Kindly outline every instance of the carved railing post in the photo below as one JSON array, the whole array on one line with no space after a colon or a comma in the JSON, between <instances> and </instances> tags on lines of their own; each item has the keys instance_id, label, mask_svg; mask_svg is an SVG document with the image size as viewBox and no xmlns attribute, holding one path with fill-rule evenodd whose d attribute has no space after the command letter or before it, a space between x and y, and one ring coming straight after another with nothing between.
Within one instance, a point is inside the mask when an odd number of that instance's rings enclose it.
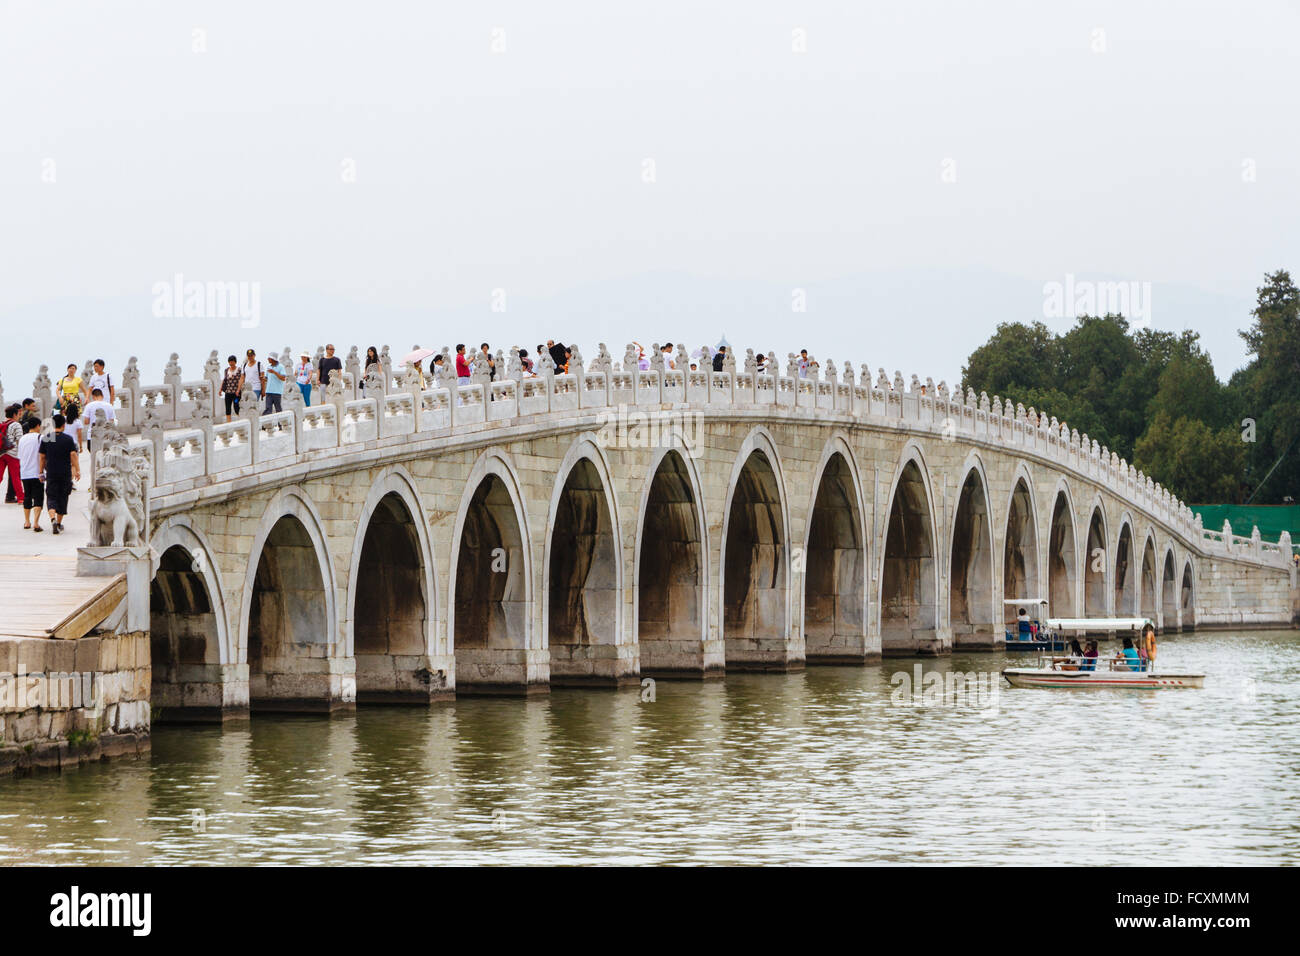
<instances>
[{"instance_id":1,"label":"carved railing post","mask_svg":"<svg viewBox=\"0 0 1300 956\"><path fill-rule=\"evenodd\" d=\"M172 352L163 374L163 383L168 389L170 393L170 407L167 411L166 419L177 423L180 419L179 408L181 392L182 374L178 353Z\"/></svg>"},{"instance_id":2,"label":"carved railing post","mask_svg":"<svg viewBox=\"0 0 1300 956\"><path fill-rule=\"evenodd\" d=\"M584 404L585 375L583 359L579 348L576 344L571 347L571 355L568 367L570 373L574 378L576 394L576 405L580 410Z\"/></svg>"},{"instance_id":3,"label":"carved railing post","mask_svg":"<svg viewBox=\"0 0 1300 956\"><path fill-rule=\"evenodd\" d=\"M336 434L336 445L340 447L356 438L355 434L347 434L348 430L345 424L346 418L346 403L348 399L342 376L331 376L329 384L324 387L324 395L323 402L332 405L334 409Z\"/></svg>"},{"instance_id":4,"label":"carved railing post","mask_svg":"<svg viewBox=\"0 0 1300 956\"><path fill-rule=\"evenodd\" d=\"M344 400L362 397L358 393L360 384L363 380L365 372L359 355L357 345L352 345L344 363L344 370L350 377L352 385L349 395L346 391L343 396ZM319 369L319 361L316 367Z\"/></svg>"},{"instance_id":5,"label":"carved railing post","mask_svg":"<svg viewBox=\"0 0 1300 956\"><path fill-rule=\"evenodd\" d=\"M240 409L239 413L240 417L249 422L250 463L257 464L261 462L260 440L261 435L260 416L260 410L250 383L246 378L241 391Z\"/></svg>"},{"instance_id":6,"label":"carved railing post","mask_svg":"<svg viewBox=\"0 0 1300 956\"><path fill-rule=\"evenodd\" d=\"M44 419L49 417L53 411L52 383L48 374L48 365L41 365L37 375L33 381L33 397L37 405L40 417Z\"/></svg>"},{"instance_id":7,"label":"carved railing post","mask_svg":"<svg viewBox=\"0 0 1300 956\"><path fill-rule=\"evenodd\" d=\"M141 436L152 445L153 453L153 471L155 484L163 484L165 477L164 473L166 460L165 454L166 444L164 434L164 422L156 410L156 406L150 405L144 408L141 429Z\"/></svg>"},{"instance_id":8,"label":"carved railing post","mask_svg":"<svg viewBox=\"0 0 1300 956\"><path fill-rule=\"evenodd\" d=\"M218 350L212 349L204 366L204 380L209 384L209 401L207 406L210 413L210 420L224 413L224 409L221 405L222 399L220 391L223 374Z\"/></svg>"}]
</instances>

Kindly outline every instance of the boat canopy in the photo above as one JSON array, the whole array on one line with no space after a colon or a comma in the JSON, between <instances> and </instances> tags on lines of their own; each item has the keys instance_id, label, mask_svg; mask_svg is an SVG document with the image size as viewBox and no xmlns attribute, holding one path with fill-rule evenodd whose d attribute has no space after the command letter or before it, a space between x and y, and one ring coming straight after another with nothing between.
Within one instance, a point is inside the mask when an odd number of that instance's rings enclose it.
<instances>
[{"instance_id":1,"label":"boat canopy","mask_svg":"<svg viewBox=\"0 0 1300 956\"><path fill-rule=\"evenodd\" d=\"M1151 623L1150 619L1143 617L1114 617L1106 618L1099 617L1095 618L1075 618L1049 619L1046 623L1055 630L1105 631L1116 630L1138 630Z\"/></svg>"}]
</instances>

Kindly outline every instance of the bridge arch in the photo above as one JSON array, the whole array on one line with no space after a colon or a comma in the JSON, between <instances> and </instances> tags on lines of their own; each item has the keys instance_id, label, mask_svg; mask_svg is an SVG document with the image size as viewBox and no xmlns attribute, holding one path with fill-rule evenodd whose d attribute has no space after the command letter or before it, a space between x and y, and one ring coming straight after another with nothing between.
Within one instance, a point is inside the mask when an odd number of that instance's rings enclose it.
<instances>
[{"instance_id":1,"label":"bridge arch","mask_svg":"<svg viewBox=\"0 0 1300 956\"><path fill-rule=\"evenodd\" d=\"M986 646L995 643L997 614L993 584L994 540L988 481L983 461L977 453L972 452L961 467L962 477L949 535L949 613L954 645Z\"/></svg>"},{"instance_id":2,"label":"bridge arch","mask_svg":"<svg viewBox=\"0 0 1300 956\"><path fill-rule=\"evenodd\" d=\"M1132 517L1125 511L1120 519L1115 548L1113 584L1114 594L1113 608L1115 616L1135 616L1139 613L1138 602L1138 562L1140 558L1137 554L1135 548Z\"/></svg>"},{"instance_id":3,"label":"bridge arch","mask_svg":"<svg viewBox=\"0 0 1300 956\"><path fill-rule=\"evenodd\" d=\"M1111 615L1111 598L1108 585L1108 572L1111 566L1108 524L1104 504L1098 494L1094 500L1090 514L1084 554L1084 574L1083 613L1085 617L1105 617Z\"/></svg>"},{"instance_id":4,"label":"bridge arch","mask_svg":"<svg viewBox=\"0 0 1300 956\"><path fill-rule=\"evenodd\" d=\"M1039 576L1039 556L1036 497L1030 472L1023 462L1018 463L1004 512L1006 516L1003 555L1003 595L1005 600L1043 597ZM1003 621L1009 630L1015 627L1018 609L1016 605L1004 605ZM1026 608L1032 614L1034 609Z\"/></svg>"},{"instance_id":5,"label":"bridge arch","mask_svg":"<svg viewBox=\"0 0 1300 956\"><path fill-rule=\"evenodd\" d=\"M531 612L534 600L531 539L518 472L507 450L491 447L480 454L467 477L453 530L447 611L449 645L455 657L457 690L513 693L544 689L547 678L539 672L530 653L539 649Z\"/></svg>"},{"instance_id":6,"label":"bridge arch","mask_svg":"<svg viewBox=\"0 0 1300 956\"><path fill-rule=\"evenodd\" d=\"M1048 551L1048 580L1047 595L1051 617L1079 617L1077 596L1080 579L1078 573L1078 544L1075 527L1075 507L1069 483L1062 477L1058 483L1049 520Z\"/></svg>"},{"instance_id":7,"label":"bridge arch","mask_svg":"<svg viewBox=\"0 0 1300 956\"><path fill-rule=\"evenodd\" d=\"M860 473L853 452L842 434L836 433L826 441L813 475L803 546L804 566L804 597L802 608L806 660L825 663L862 662L867 654L867 599L868 539Z\"/></svg>"},{"instance_id":8,"label":"bridge arch","mask_svg":"<svg viewBox=\"0 0 1300 956\"><path fill-rule=\"evenodd\" d=\"M1180 625L1179 616L1177 565L1173 545L1167 545L1165 551L1160 574L1160 617L1159 626L1162 632L1178 630Z\"/></svg>"},{"instance_id":9,"label":"bridge arch","mask_svg":"<svg viewBox=\"0 0 1300 956\"><path fill-rule=\"evenodd\" d=\"M166 519L152 535L151 543L159 557L150 592L151 700L157 720L218 720L234 711L247 711L246 682L240 694L226 693L227 667L236 660L236 649L231 646L224 590L212 549L204 535L179 516ZM237 698L232 708L230 698Z\"/></svg>"},{"instance_id":10,"label":"bridge arch","mask_svg":"<svg viewBox=\"0 0 1300 956\"><path fill-rule=\"evenodd\" d=\"M652 459L641 492L636 531L636 552L633 565L634 617L642 675L656 676L721 674L721 660L710 666L703 658L708 626L709 546L703 507L702 485L693 455L667 446L659 448Z\"/></svg>"},{"instance_id":11,"label":"bridge arch","mask_svg":"<svg viewBox=\"0 0 1300 956\"><path fill-rule=\"evenodd\" d=\"M1192 560L1189 556L1184 565L1180 589L1179 610L1179 620L1181 629L1185 631L1194 630L1196 622L1195 585L1195 574Z\"/></svg>"},{"instance_id":12,"label":"bridge arch","mask_svg":"<svg viewBox=\"0 0 1300 956\"><path fill-rule=\"evenodd\" d=\"M436 682L428 661L435 652L435 635L438 612L436 565L427 523L415 481L404 467L395 463L377 474L362 506L352 544L345 602L344 640L347 654L355 658L358 701L364 702L427 701L446 685L445 677Z\"/></svg>"},{"instance_id":13,"label":"bridge arch","mask_svg":"<svg viewBox=\"0 0 1300 956\"><path fill-rule=\"evenodd\" d=\"M336 576L320 514L306 491L294 485L277 491L268 502L253 538L244 584L239 645L240 663L248 664L250 707L254 710L328 710L353 703L352 694L336 695L329 660L340 656L339 620L336 602Z\"/></svg>"},{"instance_id":14,"label":"bridge arch","mask_svg":"<svg viewBox=\"0 0 1300 956\"><path fill-rule=\"evenodd\" d=\"M1149 528L1142 547L1139 614L1148 618L1154 623L1158 623L1159 607L1159 594L1158 581L1159 569L1157 565L1155 539L1154 534Z\"/></svg>"},{"instance_id":15,"label":"bridge arch","mask_svg":"<svg viewBox=\"0 0 1300 956\"><path fill-rule=\"evenodd\" d=\"M150 544L160 556L174 548L181 548L191 557L192 568L204 585L207 600L215 617L213 624L215 631L211 636L217 663L227 665L237 662L237 650L230 639L225 594L213 549L202 532L194 527L182 516L173 516L166 519L151 535Z\"/></svg>"},{"instance_id":16,"label":"bridge arch","mask_svg":"<svg viewBox=\"0 0 1300 956\"><path fill-rule=\"evenodd\" d=\"M910 440L902 451L892 479L885 512L888 516L881 556L880 590L877 605L880 609L882 650L883 654L936 653L943 650L938 617L939 600L936 545L937 539L933 488L928 467L920 446Z\"/></svg>"},{"instance_id":17,"label":"bridge arch","mask_svg":"<svg viewBox=\"0 0 1300 956\"><path fill-rule=\"evenodd\" d=\"M791 620L789 514L784 476L776 444L765 428L753 428L738 450L727 487L721 542L721 586L720 631L723 635L726 667L742 669L784 669L790 665Z\"/></svg>"},{"instance_id":18,"label":"bridge arch","mask_svg":"<svg viewBox=\"0 0 1300 956\"><path fill-rule=\"evenodd\" d=\"M633 679L633 672L623 673L613 647L621 643L623 634L623 554L619 516L607 459L591 434L583 434L575 440L557 470L549 509L542 569L542 634L550 651L551 683L616 683L622 678Z\"/></svg>"}]
</instances>

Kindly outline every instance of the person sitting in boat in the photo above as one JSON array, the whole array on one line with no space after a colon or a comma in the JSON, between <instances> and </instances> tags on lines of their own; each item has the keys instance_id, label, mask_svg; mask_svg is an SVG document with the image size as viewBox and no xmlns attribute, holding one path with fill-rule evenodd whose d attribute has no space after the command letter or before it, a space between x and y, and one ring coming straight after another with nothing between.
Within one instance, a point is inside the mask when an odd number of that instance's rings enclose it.
<instances>
[{"instance_id":1,"label":"person sitting in boat","mask_svg":"<svg viewBox=\"0 0 1300 956\"><path fill-rule=\"evenodd\" d=\"M1121 657L1117 658L1115 670L1142 671L1142 663L1131 637L1124 637Z\"/></svg>"},{"instance_id":2,"label":"person sitting in boat","mask_svg":"<svg viewBox=\"0 0 1300 956\"><path fill-rule=\"evenodd\" d=\"M1069 671L1080 671L1083 655L1083 650L1079 645L1077 639L1071 641L1070 651L1070 655L1066 657L1056 657L1052 658L1053 667L1058 670Z\"/></svg>"},{"instance_id":3,"label":"person sitting in boat","mask_svg":"<svg viewBox=\"0 0 1300 956\"><path fill-rule=\"evenodd\" d=\"M1033 640L1033 626L1024 607L1018 610L1018 632L1020 640Z\"/></svg>"},{"instance_id":4,"label":"person sitting in boat","mask_svg":"<svg viewBox=\"0 0 1300 956\"><path fill-rule=\"evenodd\" d=\"M1155 628L1151 623L1147 623L1144 627L1142 636L1140 640L1146 663L1146 668L1148 671L1153 670L1156 658L1156 649Z\"/></svg>"},{"instance_id":5,"label":"person sitting in boat","mask_svg":"<svg viewBox=\"0 0 1300 956\"><path fill-rule=\"evenodd\" d=\"M1084 660L1079 669L1086 671L1095 671L1099 654L1097 641L1093 640L1087 643L1087 647L1082 656Z\"/></svg>"}]
</instances>

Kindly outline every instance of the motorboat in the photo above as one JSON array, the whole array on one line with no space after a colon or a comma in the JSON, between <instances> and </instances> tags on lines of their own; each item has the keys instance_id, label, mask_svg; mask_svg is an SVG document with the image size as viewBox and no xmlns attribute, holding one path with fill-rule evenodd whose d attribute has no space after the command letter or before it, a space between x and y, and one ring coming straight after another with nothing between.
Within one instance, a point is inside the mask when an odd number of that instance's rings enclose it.
<instances>
[{"instance_id":1,"label":"motorboat","mask_svg":"<svg viewBox=\"0 0 1300 956\"><path fill-rule=\"evenodd\" d=\"M1204 686L1206 675L1182 672L1173 672L1129 670L1127 664L1115 659L1105 658L1090 658L1086 662L1096 662L1097 670L1084 670L1085 659L1075 658L1052 658L1044 662L1045 666L1034 668L1007 668L1002 671L1003 676L1013 687L1036 688L1121 688L1132 689L1199 688Z\"/></svg>"},{"instance_id":2,"label":"motorboat","mask_svg":"<svg viewBox=\"0 0 1300 956\"><path fill-rule=\"evenodd\" d=\"M1003 677L1014 687L1045 688L1125 688L1132 689L1199 688L1204 686L1206 674L1183 672L1167 672L1147 668L1123 656L1101 657L1055 656L1045 652L1040 654L1038 666L1006 668L1002 671ZM1048 619L1046 623L1050 634L1062 635L1067 631L1086 633L1116 633L1128 631L1142 632L1151 621L1143 617L1126 618L1067 618Z\"/></svg>"},{"instance_id":3,"label":"motorboat","mask_svg":"<svg viewBox=\"0 0 1300 956\"><path fill-rule=\"evenodd\" d=\"M1009 628L1005 629L1005 649L1012 652L1041 651L1062 651L1067 649L1067 641L1052 627L1047 615L1049 602L1044 598L1016 598L1004 600L1004 607L1032 609L1026 611L1028 621L1018 621L1015 629Z\"/></svg>"}]
</instances>

